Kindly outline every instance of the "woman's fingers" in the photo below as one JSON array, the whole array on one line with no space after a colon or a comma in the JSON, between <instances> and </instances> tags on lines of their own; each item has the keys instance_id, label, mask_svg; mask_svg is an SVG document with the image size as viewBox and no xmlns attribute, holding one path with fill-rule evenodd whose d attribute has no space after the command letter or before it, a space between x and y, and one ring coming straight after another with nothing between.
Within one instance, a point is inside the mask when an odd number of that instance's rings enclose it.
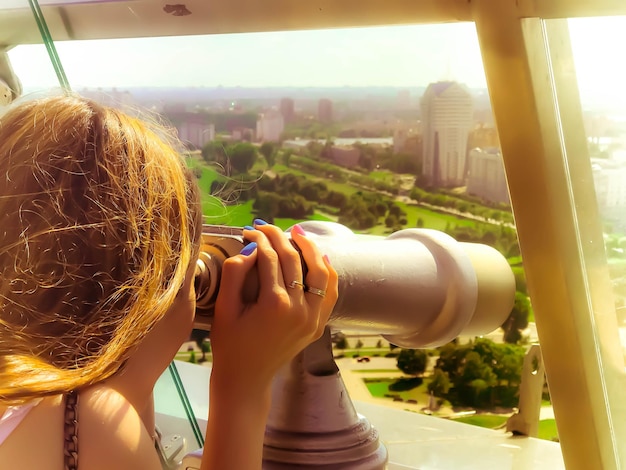
<instances>
[{"instance_id":1,"label":"woman's fingers","mask_svg":"<svg viewBox=\"0 0 626 470\"><path fill-rule=\"evenodd\" d=\"M337 274L330 264L329 260L322 256L314 242L308 238L302 228L298 224L291 229L291 241L280 228L271 225L256 222L253 230L248 229L244 233L246 239L257 244L256 256L260 287L259 301L272 300L270 305L286 307L308 326L307 328L317 337L322 333L337 299ZM291 300L286 304L273 302L286 293ZM303 273L302 260L308 269Z\"/></svg>"},{"instance_id":2,"label":"woman's fingers","mask_svg":"<svg viewBox=\"0 0 626 470\"><path fill-rule=\"evenodd\" d=\"M280 228L272 225L258 225L257 229L266 235L272 246L277 253L283 277L283 286L292 288L298 290L302 290L302 284L304 283L301 258L299 253L291 242Z\"/></svg>"},{"instance_id":3,"label":"woman's fingers","mask_svg":"<svg viewBox=\"0 0 626 470\"><path fill-rule=\"evenodd\" d=\"M305 282L305 290L307 301L313 305L318 306L322 305L327 292L329 277L329 270L320 253L316 245L310 239L306 237L305 233L301 227L297 225L292 228L291 233L293 239L300 249L307 268Z\"/></svg>"},{"instance_id":4,"label":"woman's fingers","mask_svg":"<svg viewBox=\"0 0 626 470\"><path fill-rule=\"evenodd\" d=\"M250 270L254 269L257 261L257 250L248 248L244 254L231 257L225 260L223 265L218 294L216 301L216 310L220 311L222 315L231 315L235 316L240 314L244 307L243 296L243 292L246 278Z\"/></svg>"},{"instance_id":5,"label":"woman's fingers","mask_svg":"<svg viewBox=\"0 0 626 470\"><path fill-rule=\"evenodd\" d=\"M270 241L264 232L260 230L248 230L244 233L246 239L257 244L256 255L260 290L259 296L267 296L274 292L274 287L279 286L284 288L285 286L282 270L278 254Z\"/></svg>"}]
</instances>

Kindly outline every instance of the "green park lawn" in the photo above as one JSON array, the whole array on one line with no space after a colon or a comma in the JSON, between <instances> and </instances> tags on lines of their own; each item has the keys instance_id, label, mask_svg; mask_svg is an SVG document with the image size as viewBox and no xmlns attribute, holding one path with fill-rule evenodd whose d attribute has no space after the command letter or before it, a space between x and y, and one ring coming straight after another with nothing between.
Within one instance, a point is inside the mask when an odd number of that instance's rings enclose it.
<instances>
[{"instance_id":1,"label":"green park lawn","mask_svg":"<svg viewBox=\"0 0 626 470\"><path fill-rule=\"evenodd\" d=\"M369 178L379 181L387 182L391 183L399 176L388 170L378 170L376 171L371 171L368 175Z\"/></svg>"},{"instance_id":2,"label":"green park lawn","mask_svg":"<svg viewBox=\"0 0 626 470\"><path fill-rule=\"evenodd\" d=\"M416 380L415 378L409 379L385 378L366 378L368 379L363 379L371 395L380 398L385 398L385 395L392 395L397 396L405 400L416 400L418 404L426 406L429 401L429 394L427 388L428 379L424 379L419 386L404 391L405 387L401 385L399 390L393 390L394 384L401 383L405 383L409 380Z\"/></svg>"},{"instance_id":3,"label":"green park lawn","mask_svg":"<svg viewBox=\"0 0 626 470\"><path fill-rule=\"evenodd\" d=\"M340 355L347 357L374 356L378 356L383 357L390 352L389 348L374 348L376 347L369 348L365 347L359 348L354 348L350 347L345 349L334 349L335 354Z\"/></svg>"},{"instance_id":4,"label":"green park lawn","mask_svg":"<svg viewBox=\"0 0 626 470\"><path fill-rule=\"evenodd\" d=\"M508 420L509 416L507 415L478 414L477 414L474 415L464 416L452 419L455 421L478 426L486 428L496 429L500 427Z\"/></svg>"},{"instance_id":5,"label":"green park lawn","mask_svg":"<svg viewBox=\"0 0 626 470\"><path fill-rule=\"evenodd\" d=\"M541 439L550 440L554 440L558 438L558 434L556 426L556 422L555 419L547 419L539 421L538 437Z\"/></svg>"}]
</instances>

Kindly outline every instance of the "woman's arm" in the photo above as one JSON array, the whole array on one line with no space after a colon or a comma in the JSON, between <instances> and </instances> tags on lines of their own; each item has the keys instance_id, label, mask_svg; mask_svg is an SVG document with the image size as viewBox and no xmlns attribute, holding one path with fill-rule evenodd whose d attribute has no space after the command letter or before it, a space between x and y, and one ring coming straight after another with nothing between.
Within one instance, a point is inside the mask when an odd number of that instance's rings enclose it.
<instances>
[{"instance_id":1,"label":"woman's arm","mask_svg":"<svg viewBox=\"0 0 626 470\"><path fill-rule=\"evenodd\" d=\"M270 391L246 390L242 389L235 393L228 383L228 378L223 381L213 373L211 381L209 417L206 435L206 441L201 470L234 469L261 469L263 449L263 438L270 405Z\"/></svg>"}]
</instances>

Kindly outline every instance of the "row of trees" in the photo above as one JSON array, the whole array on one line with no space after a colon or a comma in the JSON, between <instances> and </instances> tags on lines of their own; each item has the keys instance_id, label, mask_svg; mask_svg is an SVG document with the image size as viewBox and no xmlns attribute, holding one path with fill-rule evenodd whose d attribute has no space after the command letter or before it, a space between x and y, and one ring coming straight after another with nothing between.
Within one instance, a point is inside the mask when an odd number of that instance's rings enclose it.
<instances>
[{"instance_id":1,"label":"row of trees","mask_svg":"<svg viewBox=\"0 0 626 470\"><path fill-rule=\"evenodd\" d=\"M289 154L285 161L287 166L300 169L310 174L331 179L336 182L347 182L359 187L373 191L385 192L392 195L396 195L400 192L397 185L390 182L374 179L365 174L360 173L354 170L348 171L330 162L331 157L326 147L316 142L310 142L307 147L307 156Z\"/></svg>"},{"instance_id":2,"label":"row of trees","mask_svg":"<svg viewBox=\"0 0 626 470\"><path fill-rule=\"evenodd\" d=\"M410 198L418 202L449 209L453 209L461 213L470 213L477 216L508 224L513 224L513 217L511 212L502 208L494 208L486 207L483 202L475 201L477 200L452 196L440 193L428 191L418 187L414 187L409 194Z\"/></svg>"},{"instance_id":3,"label":"row of trees","mask_svg":"<svg viewBox=\"0 0 626 470\"><path fill-rule=\"evenodd\" d=\"M380 218L384 218L387 226L396 230L407 224L406 213L395 202L390 199L381 198L379 194L358 192L351 195L346 204L339 212L339 223L360 230L368 229L378 224Z\"/></svg>"}]
</instances>

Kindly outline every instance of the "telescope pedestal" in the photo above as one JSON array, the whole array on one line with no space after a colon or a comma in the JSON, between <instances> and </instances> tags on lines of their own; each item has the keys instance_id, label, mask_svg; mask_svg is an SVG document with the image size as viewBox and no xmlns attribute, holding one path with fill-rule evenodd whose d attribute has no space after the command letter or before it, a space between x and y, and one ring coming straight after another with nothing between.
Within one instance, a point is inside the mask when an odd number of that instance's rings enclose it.
<instances>
[{"instance_id":1,"label":"telescope pedestal","mask_svg":"<svg viewBox=\"0 0 626 470\"><path fill-rule=\"evenodd\" d=\"M279 373L274 382L272 405L265 433L263 470L284 470L293 468L335 470L383 470L387 462L387 450L379 440L378 433L369 423L366 418L357 414L346 390L333 358L330 331L328 326L323 336L304 350L287 366Z\"/></svg>"}]
</instances>

